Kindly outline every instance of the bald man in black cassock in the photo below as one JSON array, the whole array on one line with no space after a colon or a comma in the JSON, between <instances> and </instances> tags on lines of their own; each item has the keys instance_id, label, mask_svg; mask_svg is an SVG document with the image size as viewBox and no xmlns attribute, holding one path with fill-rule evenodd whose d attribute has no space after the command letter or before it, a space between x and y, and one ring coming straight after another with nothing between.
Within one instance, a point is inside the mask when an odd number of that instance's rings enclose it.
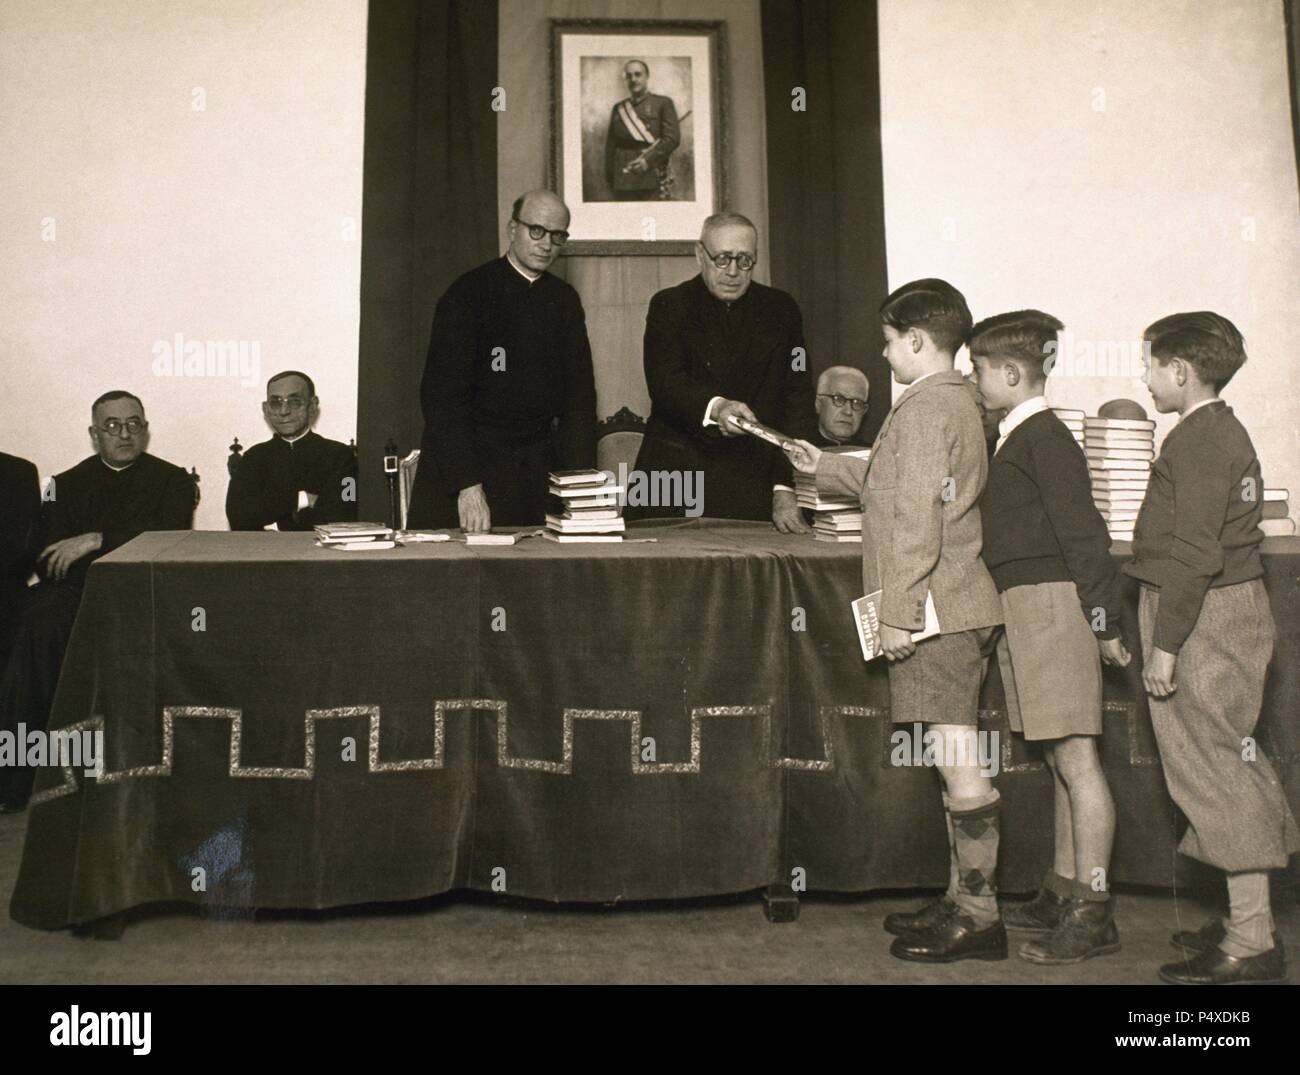
<instances>
[{"instance_id":1,"label":"bald man in black cassock","mask_svg":"<svg viewBox=\"0 0 1300 1075\"><path fill-rule=\"evenodd\" d=\"M593 467L595 462L595 393L593 369L582 304L574 288L547 272L567 236L569 211L555 194L539 190L519 198L512 208L508 254L469 271L454 282L437 304L421 391L426 424L407 522L414 529L460 527L468 532L484 532L495 526L543 525L546 512L549 470Z\"/></svg>"},{"instance_id":2,"label":"bald man in black cassock","mask_svg":"<svg viewBox=\"0 0 1300 1075\"><path fill-rule=\"evenodd\" d=\"M46 546L37 559L43 583L28 592L12 652L0 682L0 728L17 736L21 723L27 731L46 728L64 654L76 617L89 564L146 531L189 529L196 502L192 478L181 468L146 453L147 427L141 401L125 392L113 392L101 397L92 408L91 436L98 453L55 477L46 528ZM35 769L0 765L0 813L23 810L31 791Z\"/></svg>"}]
</instances>

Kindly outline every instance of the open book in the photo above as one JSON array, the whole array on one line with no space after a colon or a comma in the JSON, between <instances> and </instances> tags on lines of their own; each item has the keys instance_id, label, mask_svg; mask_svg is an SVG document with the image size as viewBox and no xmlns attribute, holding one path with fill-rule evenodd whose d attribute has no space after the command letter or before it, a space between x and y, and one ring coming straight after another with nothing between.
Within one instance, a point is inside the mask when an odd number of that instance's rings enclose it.
<instances>
[{"instance_id":1,"label":"open book","mask_svg":"<svg viewBox=\"0 0 1300 1075\"><path fill-rule=\"evenodd\" d=\"M879 590L850 602L864 659L870 661L883 653L879 639L879 608L883 591ZM941 633L931 593L927 593L924 624L920 630L910 633L914 643Z\"/></svg>"}]
</instances>

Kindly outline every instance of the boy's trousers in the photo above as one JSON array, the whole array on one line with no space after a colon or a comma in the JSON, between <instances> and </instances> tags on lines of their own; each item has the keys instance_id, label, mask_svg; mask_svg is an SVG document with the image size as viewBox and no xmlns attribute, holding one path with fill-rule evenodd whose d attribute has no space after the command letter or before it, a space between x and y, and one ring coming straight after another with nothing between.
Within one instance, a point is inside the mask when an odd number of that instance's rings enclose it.
<instances>
[{"instance_id":1,"label":"boy's trousers","mask_svg":"<svg viewBox=\"0 0 1300 1075\"><path fill-rule=\"evenodd\" d=\"M1199 618L1176 658L1174 693L1163 699L1147 697L1166 781L1172 798L1190 822L1179 849L1182 853L1230 872L1285 868L1290 853L1300 849L1300 834L1277 776L1254 737L1262 703L1266 670L1274 650L1275 626L1262 579L1207 590ZM1160 591L1143 585L1140 595L1139 612L1144 661L1150 659Z\"/></svg>"}]
</instances>

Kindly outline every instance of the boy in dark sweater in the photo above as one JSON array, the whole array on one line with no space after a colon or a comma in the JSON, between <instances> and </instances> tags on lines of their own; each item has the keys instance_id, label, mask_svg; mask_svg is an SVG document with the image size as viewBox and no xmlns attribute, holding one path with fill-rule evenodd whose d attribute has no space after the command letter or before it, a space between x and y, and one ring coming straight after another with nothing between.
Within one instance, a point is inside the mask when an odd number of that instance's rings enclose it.
<instances>
[{"instance_id":1,"label":"boy in dark sweater","mask_svg":"<svg viewBox=\"0 0 1300 1075\"><path fill-rule=\"evenodd\" d=\"M1004 910L1005 927L1042 935L1020 947L1021 958L1044 964L1074 963L1119 949L1107 877L1116 815L1095 745L1102 728L1100 659L1123 666L1130 658L1118 635L1120 608L1118 580L1106 527L1094 503L1085 457L1071 433L1047 406L1045 361L1055 350L1062 323L1044 312L1027 310L990 317L973 328L969 347L977 386L987 409L1005 409L980 506L983 529L983 557L999 592L1006 627L997 648L1011 729L1041 743L1055 786L1055 862L1034 900Z\"/></svg>"},{"instance_id":2,"label":"boy in dark sweater","mask_svg":"<svg viewBox=\"0 0 1300 1075\"><path fill-rule=\"evenodd\" d=\"M1135 527L1134 558L1124 569L1141 583L1139 610L1146 690L1165 777L1172 797L1190 822L1179 851L1226 871L1230 910L1228 923L1216 919L1199 931L1174 934L1185 959L1160 968L1162 979L1179 984L1230 984L1286 981L1285 955L1271 916L1268 869L1286 867L1289 855L1300 848L1300 834L1277 777L1253 738L1275 635L1260 555L1263 480L1249 434L1218 394L1245 361L1244 342L1235 325L1215 313L1171 314L1145 331L1149 389L1158 412L1178 411L1180 420L1163 441Z\"/></svg>"}]
</instances>

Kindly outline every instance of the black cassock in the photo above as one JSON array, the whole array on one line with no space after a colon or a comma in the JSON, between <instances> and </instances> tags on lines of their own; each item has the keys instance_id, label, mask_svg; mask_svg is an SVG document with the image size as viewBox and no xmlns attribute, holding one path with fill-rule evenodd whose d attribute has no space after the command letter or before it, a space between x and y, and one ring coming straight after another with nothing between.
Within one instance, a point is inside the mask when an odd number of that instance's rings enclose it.
<instances>
[{"instance_id":1,"label":"black cassock","mask_svg":"<svg viewBox=\"0 0 1300 1075\"><path fill-rule=\"evenodd\" d=\"M94 455L55 477L43 538L46 544L96 531L103 535L102 548L74 563L63 581L47 580L27 591L17 627L17 636L0 684L0 727L17 735L20 722L28 730L46 728L63 658L75 619L88 568L93 561L146 531L190 529L196 494L192 478L181 468L143 452L130 467L116 472ZM35 771L28 767L0 766L0 798L13 804L27 801Z\"/></svg>"},{"instance_id":2,"label":"black cassock","mask_svg":"<svg viewBox=\"0 0 1300 1075\"><path fill-rule=\"evenodd\" d=\"M644 341L644 368L652 409L636 464L638 471L703 471L703 515L718 518L771 520L773 486L793 486L793 470L781 450L751 436L723 437L716 426L703 427L705 412L713 396L746 402L761 422L792 436L811 440L817 435L813 375L804 347L800 310L791 295L754 282L740 299L728 304L714 297L699 276L656 294L649 305ZM628 518L683 515L683 506L628 507Z\"/></svg>"},{"instance_id":3,"label":"black cassock","mask_svg":"<svg viewBox=\"0 0 1300 1075\"><path fill-rule=\"evenodd\" d=\"M595 386L584 312L578 294L569 284L546 272L530 284L503 256L468 272L456 280L437 303L421 390L425 428L408 517L411 528L458 527L458 491L482 483L494 526L542 525L547 506L548 470L595 466Z\"/></svg>"},{"instance_id":4,"label":"black cassock","mask_svg":"<svg viewBox=\"0 0 1300 1075\"><path fill-rule=\"evenodd\" d=\"M351 447L310 432L291 443L278 436L246 450L229 484L226 500L226 513L231 530L260 530L273 523L282 531L304 531L325 523L357 520L356 488L357 466ZM316 495L315 505L298 510L299 490Z\"/></svg>"},{"instance_id":5,"label":"black cassock","mask_svg":"<svg viewBox=\"0 0 1300 1075\"><path fill-rule=\"evenodd\" d=\"M25 597L26 581L32 572L40 545L40 495L37 467L25 459L0 453L0 542L0 674L4 667L15 635L18 617Z\"/></svg>"}]
</instances>

